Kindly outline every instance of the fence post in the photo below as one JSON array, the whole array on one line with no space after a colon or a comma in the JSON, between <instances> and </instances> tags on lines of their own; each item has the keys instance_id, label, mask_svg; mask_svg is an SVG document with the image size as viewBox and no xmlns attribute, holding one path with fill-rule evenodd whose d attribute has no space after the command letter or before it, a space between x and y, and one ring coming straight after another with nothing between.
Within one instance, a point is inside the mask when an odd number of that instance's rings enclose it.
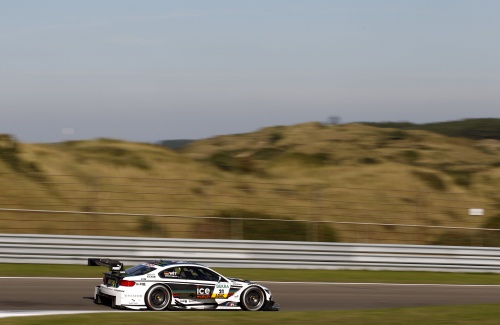
<instances>
[{"instance_id":1,"label":"fence post","mask_svg":"<svg viewBox=\"0 0 500 325\"><path fill-rule=\"evenodd\" d=\"M318 222L314 221L310 221L306 223L308 224L307 228L309 231L309 237L308 235L309 241L315 242L318 242L319 240L319 236L318 231L319 233L318 226Z\"/></svg>"},{"instance_id":2,"label":"fence post","mask_svg":"<svg viewBox=\"0 0 500 325\"><path fill-rule=\"evenodd\" d=\"M428 221L425 217L427 216L427 210L428 206L427 197L427 193L418 188L416 199L416 219L421 221L427 220L427 227L424 226L422 230L422 243L425 244L429 242L429 238L432 238L432 234L430 234L429 226ZM414 241L416 245L419 243L418 234ZM414 232L417 233L419 232Z\"/></svg>"},{"instance_id":3,"label":"fence post","mask_svg":"<svg viewBox=\"0 0 500 325\"><path fill-rule=\"evenodd\" d=\"M87 184L87 203L85 208L86 212L99 212L98 206L99 196L99 176L91 176ZM100 216L97 214L97 218L90 216L88 217L96 220L92 224L96 226L95 232L90 228L90 234L98 234L100 231Z\"/></svg>"},{"instance_id":4,"label":"fence post","mask_svg":"<svg viewBox=\"0 0 500 325\"><path fill-rule=\"evenodd\" d=\"M236 239L238 240L243 239L243 221L242 219L232 218L230 220L231 233L231 237L232 239Z\"/></svg>"}]
</instances>

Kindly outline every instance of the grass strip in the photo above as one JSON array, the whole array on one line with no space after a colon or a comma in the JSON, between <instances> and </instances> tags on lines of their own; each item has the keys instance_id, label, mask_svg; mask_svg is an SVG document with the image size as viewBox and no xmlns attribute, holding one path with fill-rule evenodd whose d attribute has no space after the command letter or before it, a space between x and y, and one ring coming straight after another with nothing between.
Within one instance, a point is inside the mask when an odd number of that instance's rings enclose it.
<instances>
[{"instance_id":1,"label":"grass strip","mask_svg":"<svg viewBox=\"0 0 500 325\"><path fill-rule=\"evenodd\" d=\"M217 268L216 270L226 276L259 281L302 282L345 282L368 283L401 283L424 284L465 284L488 285L500 285L500 278L498 274L488 273L464 273L430 272L392 271L369 271L347 270L301 270L279 269L247 269ZM98 278L107 270L103 267L90 267L82 265L58 265L36 264L0 264L0 276L39 277L47 277Z\"/></svg>"},{"instance_id":2,"label":"grass strip","mask_svg":"<svg viewBox=\"0 0 500 325\"><path fill-rule=\"evenodd\" d=\"M500 310L497 305L482 305L450 306L380 309L340 311L279 312L260 312L252 313L248 312L198 311L176 312L128 312L118 313L114 312L94 314L64 315L27 317L16 317L0 319L0 324L19 325L71 324L75 325L84 324L119 324L123 325L142 324L161 324L167 322L171 324L211 324L220 323L244 325L273 324L301 325L313 322L315 325L338 324L349 325L382 324L386 325L397 324L410 324L443 325L447 324L460 325L497 325L500 318Z\"/></svg>"}]
</instances>

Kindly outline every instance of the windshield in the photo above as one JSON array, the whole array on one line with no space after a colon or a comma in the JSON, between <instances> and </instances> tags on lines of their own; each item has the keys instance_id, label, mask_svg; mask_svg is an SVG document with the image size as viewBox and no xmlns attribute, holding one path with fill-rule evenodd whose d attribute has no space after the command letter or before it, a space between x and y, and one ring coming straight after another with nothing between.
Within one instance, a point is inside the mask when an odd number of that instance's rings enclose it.
<instances>
[{"instance_id":1,"label":"windshield","mask_svg":"<svg viewBox=\"0 0 500 325\"><path fill-rule=\"evenodd\" d=\"M142 264L138 265L137 265L126 270L125 273L130 276L144 275L156 269L155 267L150 266Z\"/></svg>"}]
</instances>

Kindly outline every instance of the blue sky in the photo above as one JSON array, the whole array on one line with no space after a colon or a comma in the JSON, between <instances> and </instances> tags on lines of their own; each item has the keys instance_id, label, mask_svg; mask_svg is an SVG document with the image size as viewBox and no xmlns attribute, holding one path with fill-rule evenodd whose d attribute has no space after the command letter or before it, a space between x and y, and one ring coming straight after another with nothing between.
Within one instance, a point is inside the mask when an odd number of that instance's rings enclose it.
<instances>
[{"instance_id":1,"label":"blue sky","mask_svg":"<svg viewBox=\"0 0 500 325\"><path fill-rule=\"evenodd\" d=\"M229 1L109 0L32 0L0 1L0 133L8 133L25 142L46 142L103 137L150 142L166 139L198 139L224 134L252 132L263 127L317 121L326 122L330 116L339 116L344 123L359 121L406 121L422 123L484 117L500 117L500 1L494 0L349 0L341 1L303 0Z\"/></svg>"}]
</instances>

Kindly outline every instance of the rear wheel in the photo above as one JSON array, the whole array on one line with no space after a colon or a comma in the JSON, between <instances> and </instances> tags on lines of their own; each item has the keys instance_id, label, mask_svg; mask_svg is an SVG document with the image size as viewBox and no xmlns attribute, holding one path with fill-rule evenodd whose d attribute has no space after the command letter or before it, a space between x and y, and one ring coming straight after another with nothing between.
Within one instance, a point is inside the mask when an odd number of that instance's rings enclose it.
<instances>
[{"instance_id":1,"label":"rear wheel","mask_svg":"<svg viewBox=\"0 0 500 325\"><path fill-rule=\"evenodd\" d=\"M242 309L248 311L256 311L261 310L265 303L265 295L262 289L258 287L251 287L245 290L241 296L240 304Z\"/></svg>"},{"instance_id":2,"label":"rear wheel","mask_svg":"<svg viewBox=\"0 0 500 325\"><path fill-rule=\"evenodd\" d=\"M146 294L145 301L147 308L151 310L157 311L161 311L167 309L170 305L172 297L169 289L162 285L155 285L150 288Z\"/></svg>"}]
</instances>

